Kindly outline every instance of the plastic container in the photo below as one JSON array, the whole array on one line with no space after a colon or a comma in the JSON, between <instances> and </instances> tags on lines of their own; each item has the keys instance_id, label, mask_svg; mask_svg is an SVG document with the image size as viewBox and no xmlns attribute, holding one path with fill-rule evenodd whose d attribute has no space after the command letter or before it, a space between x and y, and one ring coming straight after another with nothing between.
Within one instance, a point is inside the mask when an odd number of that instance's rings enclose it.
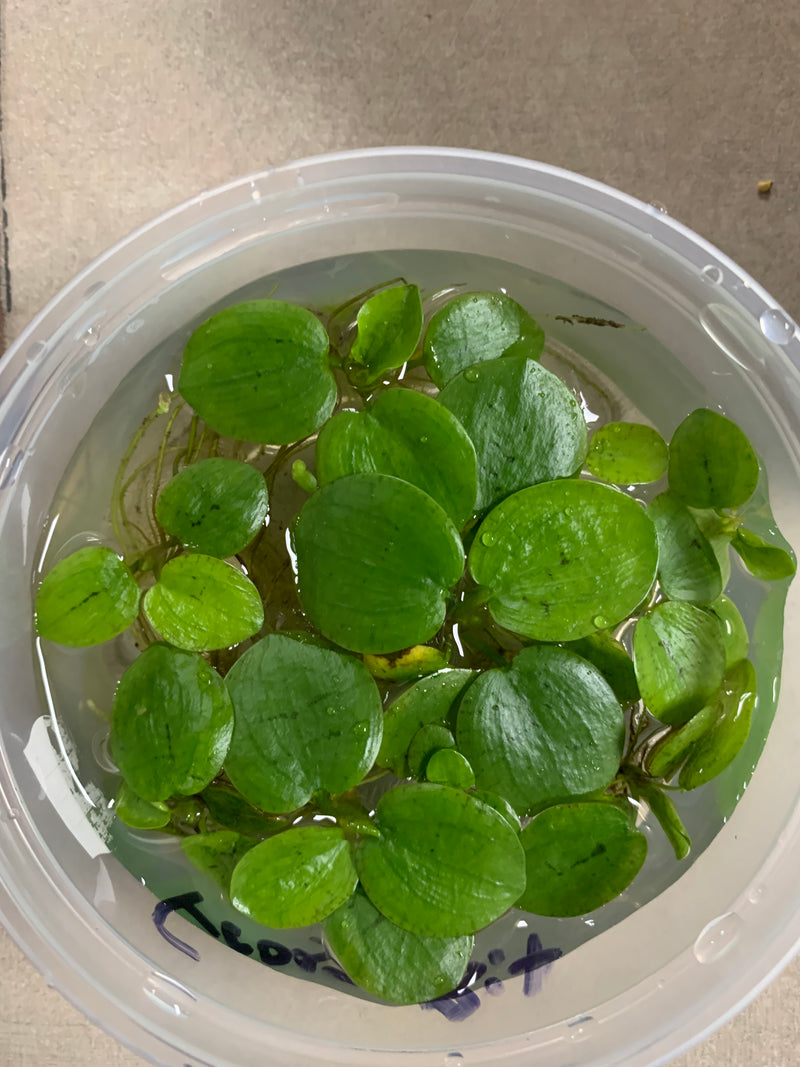
<instances>
[{"instance_id":1,"label":"plastic container","mask_svg":"<svg viewBox=\"0 0 800 1067\"><path fill-rule=\"evenodd\" d=\"M681 415L674 390L660 382L664 353L674 356L668 377L719 403L749 434L769 471L773 511L788 542L800 547L800 344L794 324L769 296L722 254L657 209L565 171L513 158L439 149L383 149L318 158L278 168L201 195L133 234L78 276L27 328L0 365L0 917L49 981L106 1030L155 1062L173 1067L319 1064L515 1065L643 1067L667 1062L744 1006L794 953L800 934L800 782L795 771L800 743L800 665L793 655L785 660L777 715L755 775L727 824L682 877L635 913L557 961L489 988L477 978L455 1012L383 1006L291 977L266 950L244 956L189 923L157 902L116 860L85 816L92 799L69 773L70 739L61 735L41 686L31 625L31 598L43 524L66 464L108 396L147 353L227 295L264 275L328 257L402 248L478 253L556 280L578 314L637 322L645 331L600 329L584 334L580 347L650 416L654 407L669 431ZM783 631L789 649L800 639L799 590L790 588ZM540 949L530 928L519 933L532 956ZM570 323L552 322L555 336Z\"/></svg>"}]
</instances>

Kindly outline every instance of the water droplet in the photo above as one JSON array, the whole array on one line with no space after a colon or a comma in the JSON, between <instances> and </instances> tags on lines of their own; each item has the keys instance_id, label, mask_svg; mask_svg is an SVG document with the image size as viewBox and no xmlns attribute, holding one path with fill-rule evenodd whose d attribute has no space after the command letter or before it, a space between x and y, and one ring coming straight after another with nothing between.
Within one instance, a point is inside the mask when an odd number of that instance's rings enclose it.
<instances>
[{"instance_id":1,"label":"water droplet","mask_svg":"<svg viewBox=\"0 0 800 1067\"><path fill-rule=\"evenodd\" d=\"M779 345L786 345L791 341L795 333L796 327L794 322L777 309L768 309L761 314L759 322L762 332L767 339Z\"/></svg>"},{"instance_id":2,"label":"water droplet","mask_svg":"<svg viewBox=\"0 0 800 1067\"><path fill-rule=\"evenodd\" d=\"M668 210L666 206L661 202L657 200L649 201L649 207L654 210L654 212L661 214L668 214Z\"/></svg>"},{"instance_id":3,"label":"water droplet","mask_svg":"<svg viewBox=\"0 0 800 1067\"><path fill-rule=\"evenodd\" d=\"M32 363L35 360L42 354L46 346L43 341L36 341L29 346L26 353L26 360L28 364Z\"/></svg>"},{"instance_id":4,"label":"water droplet","mask_svg":"<svg viewBox=\"0 0 800 1067\"><path fill-rule=\"evenodd\" d=\"M723 272L719 267L713 264L708 264L702 268L702 272L706 279L713 284L721 284L723 280Z\"/></svg>"},{"instance_id":5,"label":"water droplet","mask_svg":"<svg viewBox=\"0 0 800 1067\"><path fill-rule=\"evenodd\" d=\"M0 468L0 489L4 489L13 485L16 481L22 465L24 457L24 452L19 450L13 458L8 457Z\"/></svg>"},{"instance_id":6,"label":"water droplet","mask_svg":"<svg viewBox=\"0 0 800 1067\"><path fill-rule=\"evenodd\" d=\"M449 1067L453 1067L453 1065L459 1065L464 1063L464 1056L459 1052L450 1052L445 1057L445 1064Z\"/></svg>"},{"instance_id":7,"label":"water droplet","mask_svg":"<svg viewBox=\"0 0 800 1067\"><path fill-rule=\"evenodd\" d=\"M422 435L419 440L421 444L427 444L428 442L428 438L426 435Z\"/></svg>"},{"instance_id":8,"label":"water droplet","mask_svg":"<svg viewBox=\"0 0 800 1067\"><path fill-rule=\"evenodd\" d=\"M605 629L608 625L608 621L604 616L599 615L594 617L593 624L599 629Z\"/></svg>"},{"instance_id":9,"label":"water droplet","mask_svg":"<svg viewBox=\"0 0 800 1067\"><path fill-rule=\"evenodd\" d=\"M592 1032L596 1024L594 1018L590 1016L584 1016L573 1020L567 1024L570 1031L570 1040L574 1042L586 1039Z\"/></svg>"},{"instance_id":10,"label":"water droplet","mask_svg":"<svg viewBox=\"0 0 800 1067\"><path fill-rule=\"evenodd\" d=\"M715 962L735 944L743 927L743 920L735 913L731 912L712 920L701 932L694 945L694 954L699 963L705 964Z\"/></svg>"},{"instance_id":11,"label":"water droplet","mask_svg":"<svg viewBox=\"0 0 800 1067\"><path fill-rule=\"evenodd\" d=\"M750 888L747 893L747 900L753 904L757 904L761 902L765 892L765 888L763 884L758 884Z\"/></svg>"},{"instance_id":12,"label":"water droplet","mask_svg":"<svg viewBox=\"0 0 800 1067\"><path fill-rule=\"evenodd\" d=\"M662 978L657 981L657 989L662 990L665 988L666 984L666 980Z\"/></svg>"},{"instance_id":13,"label":"water droplet","mask_svg":"<svg viewBox=\"0 0 800 1067\"><path fill-rule=\"evenodd\" d=\"M125 329L128 334L133 334L137 332L144 324L144 319L135 319L126 325Z\"/></svg>"},{"instance_id":14,"label":"water droplet","mask_svg":"<svg viewBox=\"0 0 800 1067\"><path fill-rule=\"evenodd\" d=\"M98 281L89 286L85 291L84 296L86 299L92 296L104 287L105 282L101 281Z\"/></svg>"},{"instance_id":15,"label":"water droplet","mask_svg":"<svg viewBox=\"0 0 800 1067\"><path fill-rule=\"evenodd\" d=\"M469 367L464 372L466 380L473 383L477 381L479 377L479 371L474 367Z\"/></svg>"},{"instance_id":16,"label":"water droplet","mask_svg":"<svg viewBox=\"0 0 800 1067\"><path fill-rule=\"evenodd\" d=\"M261 193L257 188L253 187L251 191L251 199L255 202L260 202L261 198Z\"/></svg>"},{"instance_id":17,"label":"water droplet","mask_svg":"<svg viewBox=\"0 0 800 1067\"><path fill-rule=\"evenodd\" d=\"M90 349L96 347L99 341L99 332L97 328L98 327L90 326L84 332L81 337L85 346Z\"/></svg>"},{"instance_id":18,"label":"water droplet","mask_svg":"<svg viewBox=\"0 0 800 1067\"><path fill-rule=\"evenodd\" d=\"M335 716L336 714L336 709L332 707L328 707L326 710L326 714L331 717Z\"/></svg>"},{"instance_id":19,"label":"water droplet","mask_svg":"<svg viewBox=\"0 0 800 1067\"><path fill-rule=\"evenodd\" d=\"M482 544L487 547L490 547L495 544L496 540L495 535L489 532L483 532L480 539Z\"/></svg>"},{"instance_id":20,"label":"water droplet","mask_svg":"<svg viewBox=\"0 0 800 1067\"><path fill-rule=\"evenodd\" d=\"M144 982L143 991L147 997L172 1016L187 1018L197 1000L193 994L179 983L161 974L153 973Z\"/></svg>"}]
</instances>

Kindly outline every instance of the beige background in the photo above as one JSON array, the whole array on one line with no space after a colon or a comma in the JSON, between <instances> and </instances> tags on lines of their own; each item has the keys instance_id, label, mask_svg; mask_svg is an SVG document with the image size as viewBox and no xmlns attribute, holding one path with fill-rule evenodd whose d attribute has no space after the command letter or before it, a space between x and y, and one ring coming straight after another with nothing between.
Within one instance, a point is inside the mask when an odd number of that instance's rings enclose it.
<instances>
[{"instance_id":1,"label":"beige background","mask_svg":"<svg viewBox=\"0 0 800 1067\"><path fill-rule=\"evenodd\" d=\"M104 0L5 0L3 7L2 128L12 307L6 323L8 340L73 273L130 229L193 193L249 171L310 154L350 147L406 143L483 148L527 156L575 169L647 200L660 201L678 218L716 243L766 286L791 315L800 316L800 171L798 167L800 6L793 0L504 0ZM91 1026L39 977L0 930L0 1067L129 1067L142 1062ZM790 1067L800 1061L800 966L795 965L733 1023L677 1062L682 1067ZM757 181L774 179L771 196L758 197Z\"/></svg>"}]
</instances>

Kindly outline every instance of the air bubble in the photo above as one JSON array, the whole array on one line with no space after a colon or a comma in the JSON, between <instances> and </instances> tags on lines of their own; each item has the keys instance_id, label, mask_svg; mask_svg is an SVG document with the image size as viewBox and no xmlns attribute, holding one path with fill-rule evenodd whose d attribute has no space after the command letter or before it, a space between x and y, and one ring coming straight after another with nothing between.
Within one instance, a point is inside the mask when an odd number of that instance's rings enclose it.
<instances>
[{"instance_id":1,"label":"air bubble","mask_svg":"<svg viewBox=\"0 0 800 1067\"><path fill-rule=\"evenodd\" d=\"M767 339L779 345L786 345L791 341L795 333L796 327L794 322L777 309L768 309L761 314L759 321L762 332Z\"/></svg>"},{"instance_id":2,"label":"air bubble","mask_svg":"<svg viewBox=\"0 0 800 1067\"><path fill-rule=\"evenodd\" d=\"M713 963L724 955L737 941L743 927L743 920L735 913L731 912L712 920L701 932L694 945L694 954L699 963L705 964Z\"/></svg>"},{"instance_id":3,"label":"air bubble","mask_svg":"<svg viewBox=\"0 0 800 1067\"><path fill-rule=\"evenodd\" d=\"M702 273L707 280L713 284L721 284L723 280L723 272L719 267L713 264L708 264L702 268Z\"/></svg>"}]
</instances>

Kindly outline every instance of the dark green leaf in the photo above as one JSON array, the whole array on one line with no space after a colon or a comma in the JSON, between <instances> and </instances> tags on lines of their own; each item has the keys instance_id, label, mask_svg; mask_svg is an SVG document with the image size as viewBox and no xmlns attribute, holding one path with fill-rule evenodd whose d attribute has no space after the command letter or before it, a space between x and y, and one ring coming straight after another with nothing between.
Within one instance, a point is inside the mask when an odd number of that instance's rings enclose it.
<instances>
[{"instance_id":1,"label":"dark green leaf","mask_svg":"<svg viewBox=\"0 0 800 1067\"><path fill-rule=\"evenodd\" d=\"M541 641L570 641L610 627L626 618L648 594L655 577L658 554L655 528L642 507L622 492L599 483L567 479L527 488L504 501L485 518L469 552L469 568L475 581L492 589L489 611L501 626Z\"/></svg>"},{"instance_id":2,"label":"dark green leaf","mask_svg":"<svg viewBox=\"0 0 800 1067\"><path fill-rule=\"evenodd\" d=\"M652 714L669 725L682 725L718 691L725 665L725 651L719 624L716 616L690 604L676 601L666 601L658 604L636 624L633 642L634 665L642 698Z\"/></svg>"},{"instance_id":3,"label":"dark green leaf","mask_svg":"<svg viewBox=\"0 0 800 1067\"><path fill-rule=\"evenodd\" d=\"M452 748L455 743L453 735L445 726L436 724L429 724L421 727L412 740L408 748L407 761L409 772L415 778L423 777L428 761L434 753L441 749Z\"/></svg>"},{"instance_id":4,"label":"dark green leaf","mask_svg":"<svg viewBox=\"0 0 800 1067\"><path fill-rule=\"evenodd\" d=\"M646 801L672 846L677 860L681 861L687 857L691 849L691 840L670 796L656 785L646 784L641 784L634 787L634 795Z\"/></svg>"},{"instance_id":5,"label":"dark green leaf","mask_svg":"<svg viewBox=\"0 0 800 1067\"><path fill-rule=\"evenodd\" d=\"M765 581L778 580L793 576L796 571L796 565L792 556L782 548L771 543L745 527L739 527L731 543L749 571L756 577Z\"/></svg>"},{"instance_id":6,"label":"dark green leaf","mask_svg":"<svg viewBox=\"0 0 800 1067\"><path fill-rule=\"evenodd\" d=\"M222 558L234 556L248 545L264 522L268 508L268 496L264 477L258 470L246 463L218 457L191 464L170 480L159 495L156 511L158 521L165 531L185 545L208 555Z\"/></svg>"},{"instance_id":7,"label":"dark green leaf","mask_svg":"<svg viewBox=\"0 0 800 1067\"><path fill-rule=\"evenodd\" d=\"M483 928L508 909L521 893L525 883L524 856L516 832L498 812L463 791L434 783L402 785L385 794L377 804L376 819L382 837L362 841L356 854L357 869L366 894L381 913L402 928L427 936L459 937Z\"/></svg>"},{"instance_id":8,"label":"dark green leaf","mask_svg":"<svg viewBox=\"0 0 800 1067\"><path fill-rule=\"evenodd\" d=\"M600 907L618 896L636 877L646 858L647 842L644 835L635 830L628 815L611 803L563 803L542 811L522 832L520 838L526 854L527 886L516 905L536 914L550 916L579 916Z\"/></svg>"},{"instance_id":9,"label":"dark green leaf","mask_svg":"<svg viewBox=\"0 0 800 1067\"><path fill-rule=\"evenodd\" d=\"M83 647L101 643L119 634L134 621L138 613L140 591L128 567L111 548L92 546L78 550L58 563L45 577L38 591L35 608L37 631L42 638L73 647Z\"/></svg>"},{"instance_id":10,"label":"dark green leaf","mask_svg":"<svg viewBox=\"0 0 800 1067\"><path fill-rule=\"evenodd\" d=\"M273 633L247 650L230 669L226 681L235 708L235 728L225 768L233 784L250 802L268 812L290 812L304 805L317 790L338 794L356 786L373 763L380 744L382 722L381 699L374 681L362 663L352 656Z\"/></svg>"},{"instance_id":11,"label":"dark green leaf","mask_svg":"<svg viewBox=\"0 0 800 1067\"><path fill-rule=\"evenodd\" d=\"M232 874L239 861L256 844L255 840L227 830L208 833L181 838L181 846L185 854L195 867L208 876L225 893L229 892Z\"/></svg>"},{"instance_id":12,"label":"dark green leaf","mask_svg":"<svg viewBox=\"0 0 800 1067\"><path fill-rule=\"evenodd\" d=\"M745 623L737 607L728 597L723 595L709 606L709 610L714 613L719 620L722 632L722 637L726 655L726 669L746 657L749 649L749 637Z\"/></svg>"},{"instance_id":13,"label":"dark green leaf","mask_svg":"<svg viewBox=\"0 0 800 1067\"><path fill-rule=\"evenodd\" d=\"M357 337L350 351L350 360L364 368L363 379L366 383L374 381L385 371L399 367L413 356L421 337L423 320L422 307L419 291L416 285L398 285L378 292L363 304L357 313Z\"/></svg>"},{"instance_id":14,"label":"dark green leaf","mask_svg":"<svg viewBox=\"0 0 800 1067\"><path fill-rule=\"evenodd\" d=\"M218 784L210 786L203 791L201 797L207 808L212 820L223 828L254 838L264 838L289 825L286 819L268 815L251 805L235 790L225 785Z\"/></svg>"},{"instance_id":15,"label":"dark green leaf","mask_svg":"<svg viewBox=\"0 0 800 1067\"><path fill-rule=\"evenodd\" d=\"M570 390L557 376L522 354L469 368L451 381L440 393L439 400L461 423L474 444L478 463L477 508L482 511L522 487L573 475L580 467L586 454L587 442L586 426L580 406Z\"/></svg>"},{"instance_id":16,"label":"dark green leaf","mask_svg":"<svg viewBox=\"0 0 800 1067\"><path fill-rule=\"evenodd\" d=\"M399 653L388 655L364 655L363 660L373 677L383 680L398 682L408 682L447 668L449 661L448 653L428 645L417 645Z\"/></svg>"},{"instance_id":17,"label":"dark green leaf","mask_svg":"<svg viewBox=\"0 0 800 1067\"><path fill-rule=\"evenodd\" d=\"M449 785L462 789L471 789L475 784L475 775L467 759L459 752L452 748L442 748L435 752L428 760L425 769L425 775L428 781Z\"/></svg>"},{"instance_id":18,"label":"dark green leaf","mask_svg":"<svg viewBox=\"0 0 800 1067\"><path fill-rule=\"evenodd\" d=\"M464 975L474 943L472 936L445 938L424 937L398 927L379 912L361 890L357 890L350 900L324 921L323 930L330 949L354 982L371 993L397 1004L414 1004L442 996L453 990Z\"/></svg>"},{"instance_id":19,"label":"dark green leaf","mask_svg":"<svg viewBox=\"0 0 800 1067\"><path fill-rule=\"evenodd\" d=\"M544 348L544 332L519 304L503 293L476 292L463 294L452 299L432 317L425 334L424 349L425 366L432 380L441 388L467 367L503 356L511 347L517 353L536 360Z\"/></svg>"},{"instance_id":20,"label":"dark green leaf","mask_svg":"<svg viewBox=\"0 0 800 1067\"><path fill-rule=\"evenodd\" d=\"M406 777L410 773L406 757L410 743L420 728L428 724L454 724L450 717L451 710L465 688L476 674L470 670L459 669L455 670L443 670L418 682L407 689L388 706L384 716L383 737L377 759L379 765L390 769L398 777Z\"/></svg>"},{"instance_id":21,"label":"dark green leaf","mask_svg":"<svg viewBox=\"0 0 800 1067\"><path fill-rule=\"evenodd\" d=\"M329 341L325 329L312 313L301 307L280 301L256 300L233 306L215 314L193 332L185 349L178 386L179 392L212 429L231 438L268 444L290 444L316 431L332 413L337 397L336 383L328 364Z\"/></svg>"},{"instance_id":22,"label":"dark green leaf","mask_svg":"<svg viewBox=\"0 0 800 1067\"><path fill-rule=\"evenodd\" d=\"M175 794L191 795L204 789L218 773L226 756L233 727L233 708L222 678L199 655L156 644L148 647L125 671L115 694L112 711L111 747L114 759L130 787L143 799L154 801L164 800Z\"/></svg>"},{"instance_id":23,"label":"dark green leaf","mask_svg":"<svg viewBox=\"0 0 800 1067\"><path fill-rule=\"evenodd\" d=\"M667 492L655 497L646 510L656 528L659 547L658 577L668 598L707 604L720 596L723 586L719 563L713 548L699 528L688 508L673 493Z\"/></svg>"},{"instance_id":24,"label":"dark green leaf","mask_svg":"<svg viewBox=\"0 0 800 1067\"><path fill-rule=\"evenodd\" d=\"M460 529L475 509L477 486L477 464L474 445L454 415L435 400L411 389L394 389L380 393L374 403L363 412L343 411L322 427L317 444L317 472L322 485L354 473L377 473L391 475L415 485L436 500Z\"/></svg>"},{"instance_id":25,"label":"dark green leaf","mask_svg":"<svg viewBox=\"0 0 800 1067\"><path fill-rule=\"evenodd\" d=\"M472 765L479 787L502 795L518 812L525 812L542 803L605 787L616 774L624 748L624 714L610 687L596 667L565 649L549 646L536 646L522 650L509 667L483 671L466 692L459 708L457 728L458 747Z\"/></svg>"},{"instance_id":26,"label":"dark green leaf","mask_svg":"<svg viewBox=\"0 0 800 1067\"><path fill-rule=\"evenodd\" d=\"M263 625L264 617L261 597L253 583L237 569L226 562L211 556L194 554L175 558L164 565L156 584L144 596L144 611L150 623L163 639L179 648L195 651L207 651L230 647L257 633Z\"/></svg>"},{"instance_id":27,"label":"dark green leaf","mask_svg":"<svg viewBox=\"0 0 800 1067\"><path fill-rule=\"evenodd\" d=\"M365 653L389 653L428 641L444 622L448 590L462 575L464 560L463 549L455 527L438 504L420 489L396 478L378 474L358 474L324 485L303 505L294 531L300 597L305 611L324 636L350 650Z\"/></svg>"},{"instance_id":28,"label":"dark green leaf","mask_svg":"<svg viewBox=\"0 0 800 1067\"><path fill-rule=\"evenodd\" d=\"M685 790L694 789L708 782L725 770L739 753L747 738L756 699L756 678L754 668L748 660L741 660L726 672L719 696L713 705L716 712L714 722L693 747L679 775L679 786Z\"/></svg>"},{"instance_id":29,"label":"dark green leaf","mask_svg":"<svg viewBox=\"0 0 800 1067\"><path fill-rule=\"evenodd\" d=\"M650 483L658 480L666 473L668 460L668 448L662 437L655 429L643 424L624 422L613 422L599 428L593 435L586 461L586 468L597 477L605 481L621 485Z\"/></svg>"},{"instance_id":30,"label":"dark green leaf","mask_svg":"<svg viewBox=\"0 0 800 1067\"><path fill-rule=\"evenodd\" d=\"M721 415L708 409L697 409L684 419L675 431L670 446L669 469L669 488L687 504L696 508L735 508L745 503L756 489L759 473L758 461L748 439L737 425Z\"/></svg>"},{"instance_id":31,"label":"dark green leaf","mask_svg":"<svg viewBox=\"0 0 800 1067\"><path fill-rule=\"evenodd\" d=\"M247 853L235 868L231 882L230 893L234 906L260 923L276 930L311 925L321 921L342 905L356 889L357 875L351 856L350 847L342 830L338 827L313 825L294 827L258 844Z\"/></svg>"},{"instance_id":32,"label":"dark green leaf","mask_svg":"<svg viewBox=\"0 0 800 1067\"><path fill-rule=\"evenodd\" d=\"M565 645L569 649L596 666L611 687L620 703L624 705L632 704L639 700L640 696L633 663L628 653L622 644L605 631L600 631Z\"/></svg>"},{"instance_id":33,"label":"dark green leaf","mask_svg":"<svg viewBox=\"0 0 800 1067\"><path fill-rule=\"evenodd\" d=\"M167 805L161 801L152 802L141 798L123 781L118 791L114 808L117 817L128 826L139 829L158 829L167 825L170 820L170 811Z\"/></svg>"}]
</instances>

